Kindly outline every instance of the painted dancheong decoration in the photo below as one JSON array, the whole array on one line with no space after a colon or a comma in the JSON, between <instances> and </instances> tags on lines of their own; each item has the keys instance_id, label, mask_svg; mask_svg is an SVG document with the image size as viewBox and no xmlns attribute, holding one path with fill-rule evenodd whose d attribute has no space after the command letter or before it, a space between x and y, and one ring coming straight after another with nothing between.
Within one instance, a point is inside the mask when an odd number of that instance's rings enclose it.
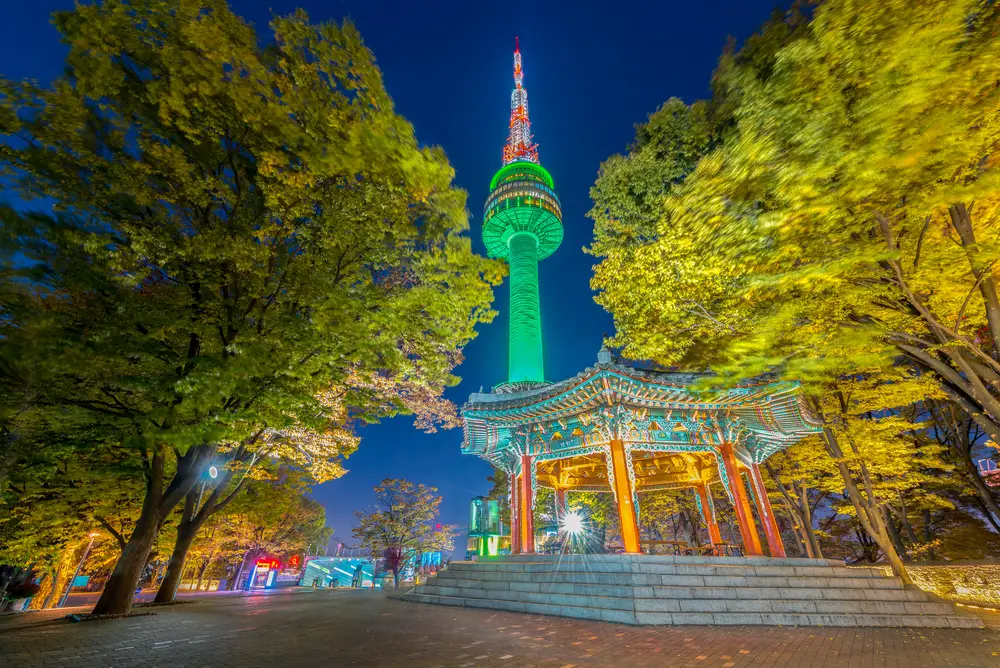
<instances>
[{"instance_id":1,"label":"painted dancheong decoration","mask_svg":"<svg viewBox=\"0 0 1000 668\"><path fill-rule=\"evenodd\" d=\"M534 553L535 536L531 508L538 485L555 490L557 516L565 512L566 493L573 490L613 492L619 509L625 552L641 552L637 522L639 492L691 487L716 545L722 542L715 516L712 489L720 489L734 504L746 555L763 554L750 503L756 504L772 557L785 554L758 467L768 456L821 429L804 407L796 383L779 381L754 383L718 391L705 389L706 374L648 371L616 360L602 347L596 365L567 380L553 383L545 380L537 263L557 251L563 236L562 213L551 175L541 165L531 131L520 49L516 44L509 138L503 152L503 165L492 180L484 214L483 237L490 256L510 263L509 377L490 392L472 394L463 409L464 431L463 453L478 455L509 474L512 513L511 552Z\"/></svg>"}]
</instances>

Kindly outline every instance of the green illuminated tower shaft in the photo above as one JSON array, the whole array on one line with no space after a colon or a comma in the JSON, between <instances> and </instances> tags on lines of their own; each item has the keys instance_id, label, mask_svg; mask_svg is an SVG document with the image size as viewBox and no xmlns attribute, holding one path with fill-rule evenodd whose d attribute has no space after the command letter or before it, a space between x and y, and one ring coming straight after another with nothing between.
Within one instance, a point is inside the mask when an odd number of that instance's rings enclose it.
<instances>
[{"instance_id":1,"label":"green illuminated tower shaft","mask_svg":"<svg viewBox=\"0 0 1000 668\"><path fill-rule=\"evenodd\" d=\"M538 275L537 240L533 234L519 231L509 238L510 290L509 365L508 382L515 383L529 381L544 382L544 369Z\"/></svg>"},{"instance_id":2,"label":"green illuminated tower shaft","mask_svg":"<svg viewBox=\"0 0 1000 668\"><path fill-rule=\"evenodd\" d=\"M510 136L504 150L504 165L492 179L484 213L483 236L490 257L508 260L510 267L510 316L508 381L500 387L510 392L545 383L538 273L538 261L554 253L562 241L561 207L550 174L539 164L536 144L532 143L527 107L527 93L522 84L521 55L517 48L514 54L514 71L515 87L511 100Z\"/></svg>"}]
</instances>

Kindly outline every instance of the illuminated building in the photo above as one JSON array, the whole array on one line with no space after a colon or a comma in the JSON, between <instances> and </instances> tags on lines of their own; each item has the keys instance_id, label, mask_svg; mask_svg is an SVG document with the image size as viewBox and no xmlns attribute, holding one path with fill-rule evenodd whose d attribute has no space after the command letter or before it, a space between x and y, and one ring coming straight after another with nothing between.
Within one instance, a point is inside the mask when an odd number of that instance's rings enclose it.
<instances>
[{"instance_id":1,"label":"illuminated building","mask_svg":"<svg viewBox=\"0 0 1000 668\"><path fill-rule=\"evenodd\" d=\"M500 519L500 509L498 500L478 496L471 501L468 553L480 556L495 556L500 554L501 548L509 548L509 544L502 544L504 529L503 524Z\"/></svg>"},{"instance_id":2,"label":"illuminated building","mask_svg":"<svg viewBox=\"0 0 1000 668\"><path fill-rule=\"evenodd\" d=\"M538 278L538 262L555 252L563 238L562 213L551 176L539 163L537 146L532 142L527 102L527 91L524 86L520 50L516 48L514 54L514 88L511 99L511 113L508 142L503 151L503 165L492 179L483 218L483 239L490 256L508 261L510 268L510 311L508 380L499 388L503 391L515 391L540 385L545 383Z\"/></svg>"},{"instance_id":3,"label":"illuminated building","mask_svg":"<svg viewBox=\"0 0 1000 668\"><path fill-rule=\"evenodd\" d=\"M537 262L556 252L563 238L562 213L551 175L541 166L531 131L520 49L516 46L509 137L503 152L503 165L492 180L484 214L483 237L489 254L510 263L510 309L508 378L491 392L472 394L463 409L465 428L463 452L483 457L507 473L511 481L512 553L532 553L536 545L531 506L539 484L555 491L557 517L565 513L567 491L574 490L613 492L618 505L624 551L639 553L639 492L690 487L707 523L713 545L723 542L715 517L713 489L726 495L735 507L745 555L763 554L750 503L756 504L772 555L785 555L758 466L771 454L820 429L803 409L796 382L763 382L716 391L700 388L705 374L648 371L612 361L610 352L602 349L596 365L567 380L551 384L545 379Z\"/></svg>"}]
</instances>

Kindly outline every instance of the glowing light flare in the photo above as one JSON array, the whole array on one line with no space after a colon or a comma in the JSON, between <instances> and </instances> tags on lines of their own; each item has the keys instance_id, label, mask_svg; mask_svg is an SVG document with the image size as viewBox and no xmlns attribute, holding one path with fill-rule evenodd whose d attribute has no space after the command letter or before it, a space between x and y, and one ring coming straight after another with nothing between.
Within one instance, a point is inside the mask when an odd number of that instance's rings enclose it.
<instances>
[{"instance_id":1,"label":"glowing light flare","mask_svg":"<svg viewBox=\"0 0 1000 668\"><path fill-rule=\"evenodd\" d=\"M561 530L566 533L573 536L581 534L584 530L584 521L582 516L576 512L569 512L562 517L561 522Z\"/></svg>"}]
</instances>

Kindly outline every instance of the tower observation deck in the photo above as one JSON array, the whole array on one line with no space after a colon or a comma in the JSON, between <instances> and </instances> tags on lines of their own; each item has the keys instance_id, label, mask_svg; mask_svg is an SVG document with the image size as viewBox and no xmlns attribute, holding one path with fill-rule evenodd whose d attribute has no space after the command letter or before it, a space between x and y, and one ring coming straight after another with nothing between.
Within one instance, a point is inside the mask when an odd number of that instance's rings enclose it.
<instances>
[{"instance_id":1,"label":"tower observation deck","mask_svg":"<svg viewBox=\"0 0 1000 668\"><path fill-rule=\"evenodd\" d=\"M538 276L538 261L552 255L561 243L563 234L561 207L550 174L539 163L537 145L533 144L528 113L527 92L523 85L520 50L516 44L514 55L514 88L511 99L510 134L503 153L503 166L493 177L484 211L483 238L490 257L506 260L510 267L510 310L508 379L497 390L518 391L545 383Z\"/></svg>"}]
</instances>

